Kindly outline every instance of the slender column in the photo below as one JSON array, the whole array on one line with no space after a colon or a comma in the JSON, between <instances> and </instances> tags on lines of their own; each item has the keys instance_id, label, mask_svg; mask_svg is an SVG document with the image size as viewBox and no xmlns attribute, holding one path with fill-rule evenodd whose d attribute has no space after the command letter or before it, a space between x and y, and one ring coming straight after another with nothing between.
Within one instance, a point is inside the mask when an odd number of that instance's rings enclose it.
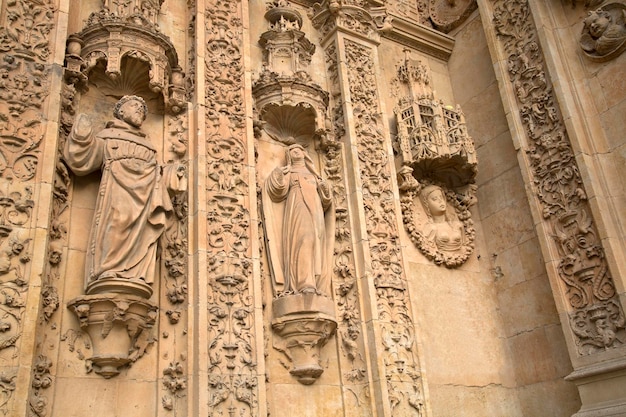
<instances>
[{"instance_id":1,"label":"slender column","mask_svg":"<svg viewBox=\"0 0 626 417\"><path fill-rule=\"evenodd\" d=\"M626 355L622 267L617 260L623 258L621 244L611 237L612 222L602 189L602 173L593 166L598 163L591 143L595 138L587 137L593 130L578 120L584 118L581 108L572 104L572 91L564 81L572 77L554 37L554 21L547 8L526 0L504 1L478 0L509 124L515 144L545 262L574 370L567 378L577 383L583 405L577 416L622 415L626 410L626 397L622 388L626 383ZM542 22L540 31L535 22Z\"/></svg>"}]
</instances>

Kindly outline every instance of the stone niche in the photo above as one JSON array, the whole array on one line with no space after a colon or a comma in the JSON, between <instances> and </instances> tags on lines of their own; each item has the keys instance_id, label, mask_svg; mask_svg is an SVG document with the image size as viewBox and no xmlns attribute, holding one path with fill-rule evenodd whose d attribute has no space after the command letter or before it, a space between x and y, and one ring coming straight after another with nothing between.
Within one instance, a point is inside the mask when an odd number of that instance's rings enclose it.
<instances>
[{"instance_id":1,"label":"stone niche","mask_svg":"<svg viewBox=\"0 0 626 417\"><path fill-rule=\"evenodd\" d=\"M313 384L325 370L320 364L321 349L335 333L337 324L330 286L335 228L335 215L332 189L322 176L323 154L321 143L326 137L328 94L311 79L308 69L315 47L301 30L302 18L300 13L285 2L278 1L268 4L265 16L269 29L261 35L259 42L264 51L263 66L252 88L256 108L255 133L257 140L257 169L261 193L261 208L265 241L265 258L271 284L273 347L288 359L291 374L303 385Z\"/></svg>"},{"instance_id":2,"label":"stone niche","mask_svg":"<svg viewBox=\"0 0 626 417\"><path fill-rule=\"evenodd\" d=\"M183 159L187 149L184 143L168 143L168 128L176 123L176 117L184 108L184 75L178 64L177 52L169 38L161 31L156 21L161 5L159 1L117 2L108 0L88 17L82 30L68 37L65 61L64 112L62 120L62 159L69 170L72 184L69 203L69 234L71 263L64 274L71 292L67 306L78 319L80 330L71 330L87 343L86 366L105 378L113 377L145 355L156 339L153 331L157 324L159 304L170 297L163 294L170 279L173 235L181 231L186 184L186 169ZM178 247L179 252L186 253L185 247ZM175 314L167 314L171 321Z\"/></svg>"}]
</instances>

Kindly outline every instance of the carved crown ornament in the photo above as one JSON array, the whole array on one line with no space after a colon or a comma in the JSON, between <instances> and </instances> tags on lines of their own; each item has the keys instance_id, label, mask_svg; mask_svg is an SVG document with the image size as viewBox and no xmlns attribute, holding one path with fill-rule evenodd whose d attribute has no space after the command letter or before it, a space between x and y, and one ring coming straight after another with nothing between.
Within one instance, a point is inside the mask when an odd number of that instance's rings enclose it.
<instances>
[{"instance_id":1,"label":"carved crown ornament","mask_svg":"<svg viewBox=\"0 0 626 417\"><path fill-rule=\"evenodd\" d=\"M162 94L167 112L178 114L183 110L185 101L185 85L184 74L178 63L178 55L169 37L161 32L156 21L162 1L149 0L147 1L133 0L122 2L115 0L104 0L101 10L90 15L82 31L72 35L68 38L65 62L65 76L68 83L73 84L82 89L87 89L87 80L91 78L91 73L97 66L104 66L103 70L112 86L126 86L134 94L144 96ZM136 80L140 76L148 77L148 89L144 92L143 82ZM125 63L129 61L139 61L132 66Z\"/></svg>"},{"instance_id":2,"label":"carved crown ornament","mask_svg":"<svg viewBox=\"0 0 626 417\"><path fill-rule=\"evenodd\" d=\"M408 49L404 61L398 65L393 87L398 98L396 108L397 134L396 151L400 155L403 166L398 172L399 187L402 194L402 208L404 225L416 247L437 264L442 264L448 267L456 267L464 263L473 252L475 233L469 207L476 202L474 180L477 170L476 154L472 138L468 134L463 113L459 107L446 106L434 97L429 70L419 61L410 59ZM414 204L417 199L421 204Z\"/></svg>"},{"instance_id":3,"label":"carved crown ornament","mask_svg":"<svg viewBox=\"0 0 626 417\"><path fill-rule=\"evenodd\" d=\"M580 46L584 55L592 61L601 62L607 61L620 55L626 48L626 5L619 3L609 3L599 8L591 11L583 21L583 26L580 41Z\"/></svg>"}]
</instances>

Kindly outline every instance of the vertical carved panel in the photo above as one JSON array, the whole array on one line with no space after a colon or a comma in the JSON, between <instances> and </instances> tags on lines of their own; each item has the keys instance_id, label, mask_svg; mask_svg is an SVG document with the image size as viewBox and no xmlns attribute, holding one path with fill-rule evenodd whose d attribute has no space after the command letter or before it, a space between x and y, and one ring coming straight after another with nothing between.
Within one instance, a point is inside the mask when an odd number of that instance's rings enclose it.
<instances>
[{"instance_id":1,"label":"vertical carved panel","mask_svg":"<svg viewBox=\"0 0 626 417\"><path fill-rule=\"evenodd\" d=\"M340 89L338 75L336 43L332 43L325 51L325 61L332 91L336 92L331 98L333 130L334 135L323 138L322 145L325 149L324 158L324 170L327 178L332 185L336 218L336 227L334 257L334 272L333 285L338 324L337 334L339 339L341 355L340 359L342 384L354 395L354 405L350 407L356 415L365 416L371 415L371 411L367 406L369 391L365 346L363 335L361 308L355 268L354 250L352 244L352 233L348 208L347 193L344 175L343 148L339 142L345 133L343 109L339 93Z\"/></svg>"},{"instance_id":2,"label":"vertical carved panel","mask_svg":"<svg viewBox=\"0 0 626 417\"><path fill-rule=\"evenodd\" d=\"M519 109L519 116L525 129L527 147L526 152L531 170L535 193L559 254L557 270L563 296L566 300L570 324L580 356L584 356L623 346L626 335L624 313L619 303L613 281L589 206L579 169L557 105L553 89L546 78L546 68L527 0L502 1L496 0L494 4L494 24L504 50L508 56L508 71Z\"/></svg>"},{"instance_id":3,"label":"vertical carved panel","mask_svg":"<svg viewBox=\"0 0 626 417\"><path fill-rule=\"evenodd\" d=\"M383 351L384 378L387 385L387 394L392 415L425 415L422 392L422 382L415 342L414 325L410 313L407 285L402 266L401 252L397 226L397 217L392 188L389 154L385 146L374 64L374 54L371 48L346 39L345 44L346 67L348 72L349 89L353 112L361 179L363 186L363 201L372 271L375 289Z\"/></svg>"},{"instance_id":4,"label":"vertical carved panel","mask_svg":"<svg viewBox=\"0 0 626 417\"><path fill-rule=\"evenodd\" d=\"M206 49L205 71L206 99L207 180L208 298L209 327L208 332L208 394L208 406L212 416L228 415L256 416L258 402L256 353L253 330L254 314L252 298L252 264L250 242L249 186L246 175L248 162L244 108L243 33L240 2L230 1L208 1L206 5L205 45Z\"/></svg>"},{"instance_id":5,"label":"vertical carved panel","mask_svg":"<svg viewBox=\"0 0 626 417\"><path fill-rule=\"evenodd\" d=\"M31 337L22 337L25 332L30 332L35 329L25 329L27 306L27 299L37 300L28 291L40 291L39 284L31 290L30 261L33 245L36 200L39 192L36 182L41 175L42 157L41 153L45 130L45 117L42 108L50 89L50 40L56 16L54 6L48 1L37 1L16 0L3 3L1 14L3 20L0 24L0 363L0 413L6 415L21 409L25 400L28 376L18 377L19 370L17 366L20 356L32 350ZM55 296L52 291L48 291L47 298L53 305ZM35 312L37 306L28 306ZM34 321L35 317L29 317L28 322Z\"/></svg>"},{"instance_id":6,"label":"vertical carved panel","mask_svg":"<svg viewBox=\"0 0 626 417\"><path fill-rule=\"evenodd\" d=\"M27 300L38 302L32 291L42 291L45 318L55 310L58 304L56 290L44 284L43 288L32 280L43 271L31 271L31 255L44 256L32 252L35 245L43 252L43 245L34 243L36 217L34 213L48 198L39 199L38 181L51 181L51 177L42 180L43 152L47 118L42 107L50 93L51 63L51 32L54 28L56 16L54 5L49 0L37 1L16 0L3 3L0 15L3 19L0 23L0 414L23 413L23 407L30 405L31 414L36 416L45 411L47 401L42 390L50 386L51 379L42 375L48 372L51 365L47 359L38 380L34 369L32 388L37 394L26 400L30 370L19 360L32 361L32 336L24 334L34 332L34 326L25 328L26 323L34 323L37 305L27 305Z\"/></svg>"}]
</instances>

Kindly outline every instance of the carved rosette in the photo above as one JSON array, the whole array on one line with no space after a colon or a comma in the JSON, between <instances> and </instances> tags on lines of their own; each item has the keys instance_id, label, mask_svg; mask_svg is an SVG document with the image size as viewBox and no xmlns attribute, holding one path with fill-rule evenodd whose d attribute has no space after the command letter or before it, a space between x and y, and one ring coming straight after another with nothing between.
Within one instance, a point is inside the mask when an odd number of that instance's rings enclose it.
<instances>
[{"instance_id":1,"label":"carved rosette","mask_svg":"<svg viewBox=\"0 0 626 417\"><path fill-rule=\"evenodd\" d=\"M348 75L350 97L353 104L354 124L360 168L360 175L363 186L363 199L372 271L379 317L384 348L381 360L384 365L384 377L386 381L392 414L423 416L424 412L422 381L415 343L414 325L408 308L409 304L406 279L403 272L400 243L398 234L390 168L390 158L384 146L384 141L372 48L345 39L346 68Z\"/></svg>"},{"instance_id":2,"label":"carved rosette","mask_svg":"<svg viewBox=\"0 0 626 417\"><path fill-rule=\"evenodd\" d=\"M462 24L477 7L476 0L429 0L429 13L430 19L434 27L438 30L447 33Z\"/></svg>"},{"instance_id":3,"label":"carved rosette","mask_svg":"<svg viewBox=\"0 0 626 417\"><path fill-rule=\"evenodd\" d=\"M88 359L95 367L95 372L106 378L110 378L119 374L121 368L131 364L144 355L149 345L153 343L154 339L151 331L156 321L158 308L154 303L141 297L124 294L97 294L79 297L70 301L67 306L72 309L79 319L81 328L89 334L93 348L93 355Z\"/></svg>"},{"instance_id":4,"label":"carved rosette","mask_svg":"<svg viewBox=\"0 0 626 417\"><path fill-rule=\"evenodd\" d=\"M253 262L251 258L248 169L249 164L246 141L245 98L243 55L243 33L241 3L233 1L210 1L206 2L205 15L205 95L207 99L205 136L207 141L207 233L208 250L207 257L209 284L207 289L209 326L208 330L208 404L211 416L235 414L242 417L257 415L258 395L256 337L253 331L255 317L252 293Z\"/></svg>"},{"instance_id":5,"label":"carved rosette","mask_svg":"<svg viewBox=\"0 0 626 417\"><path fill-rule=\"evenodd\" d=\"M546 80L545 65L527 0L495 0L494 5L494 23L497 33L508 56L508 72L518 102L520 118L525 128L527 137L527 154L530 165L537 198L542 208L543 217L550 227L560 259L557 268L563 296L567 301L570 324L578 350L578 355L584 356L623 346L626 342L625 316L618 299L613 281L595 225L591 215L582 179L557 106L554 91Z\"/></svg>"},{"instance_id":6,"label":"carved rosette","mask_svg":"<svg viewBox=\"0 0 626 417\"><path fill-rule=\"evenodd\" d=\"M609 3L597 9L589 12L587 16L584 20L580 41L580 46L584 55L592 61L601 62L607 61L617 57L626 49L626 5L619 3Z\"/></svg>"}]
</instances>

